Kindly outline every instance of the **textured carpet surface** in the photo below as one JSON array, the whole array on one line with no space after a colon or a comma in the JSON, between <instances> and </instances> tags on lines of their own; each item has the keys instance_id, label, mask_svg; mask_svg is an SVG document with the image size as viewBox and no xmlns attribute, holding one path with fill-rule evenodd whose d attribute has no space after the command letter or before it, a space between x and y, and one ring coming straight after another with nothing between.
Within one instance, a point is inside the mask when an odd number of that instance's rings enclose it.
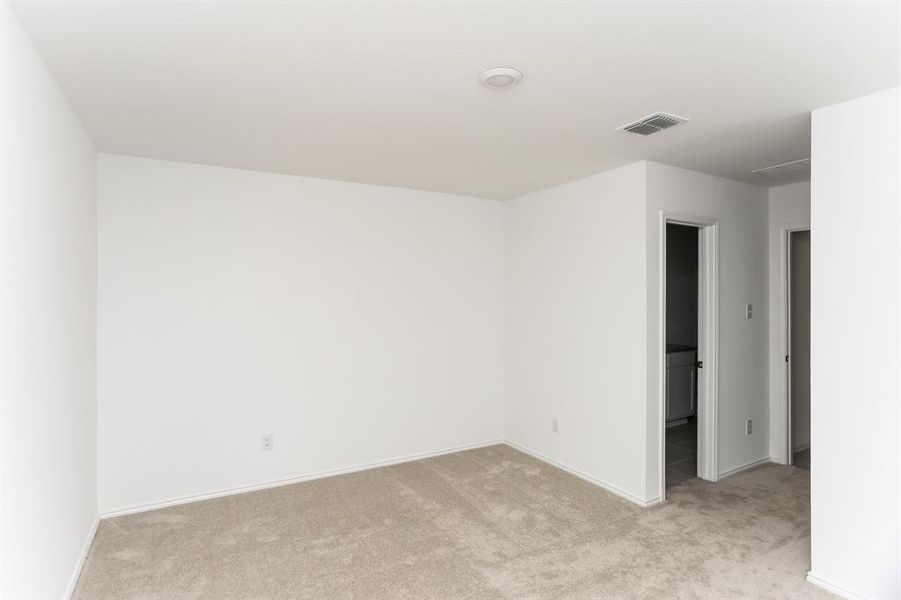
<instances>
[{"instance_id":1,"label":"textured carpet surface","mask_svg":"<svg viewBox=\"0 0 901 600\"><path fill-rule=\"evenodd\" d=\"M764 466L712 484L696 478L668 489L668 503L645 510L503 444L399 465L102 521L75 593L76 600L135 599L189 600L194 599L581 599L702 598L795 599L832 597L804 581L809 564L809 472L792 467Z\"/></svg>"}]
</instances>

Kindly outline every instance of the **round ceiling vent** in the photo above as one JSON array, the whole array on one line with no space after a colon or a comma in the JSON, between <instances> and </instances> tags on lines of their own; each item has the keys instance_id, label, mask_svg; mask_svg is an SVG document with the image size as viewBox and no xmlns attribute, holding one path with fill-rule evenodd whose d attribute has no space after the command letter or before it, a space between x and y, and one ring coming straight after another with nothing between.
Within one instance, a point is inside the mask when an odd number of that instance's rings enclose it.
<instances>
[{"instance_id":1,"label":"round ceiling vent","mask_svg":"<svg viewBox=\"0 0 901 600\"><path fill-rule=\"evenodd\" d=\"M486 70L480 74L479 81L488 88L498 89L511 88L518 84L523 79L523 73L515 68L505 67L499 67Z\"/></svg>"}]
</instances>

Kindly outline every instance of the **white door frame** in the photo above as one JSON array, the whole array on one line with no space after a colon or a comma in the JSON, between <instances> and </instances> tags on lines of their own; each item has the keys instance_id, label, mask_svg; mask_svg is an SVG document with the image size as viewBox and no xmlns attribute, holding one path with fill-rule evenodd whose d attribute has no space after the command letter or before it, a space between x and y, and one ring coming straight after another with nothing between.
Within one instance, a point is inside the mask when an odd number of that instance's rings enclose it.
<instances>
[{"instance_id":1,"label":"white door frame","mask_svg":"<svg viewBox=\"0 0 901 600\"><path fill-rule=\"evenodd\" d=\"M698 376L698 476L714 483L719 479L718 456L718 291L719 284L718 263L719 248L718 239L719 220L664 211L660 211L659 226L660 246L659 250L658 317L658 392L659 448L658 465L660 499L665 501L665 379L666 357L666 224L671 223L699 228L698 297L698 359L705 363Z\"/></svg>"},{"instance_id":2,"label":"white door frame","mask_svg":"<svg viewBox=\"0 0 901 600\"><path fill-rule=\"evenodd\" d=\"M791 248L791 234L810 230L810 224L791 224L781 227L781 241L783 262L782 269L782 321L784 325L783 338L783 357L789 357L791 353ZM793 465L793 445L792 432L793 422L791 384L791 364L789 360L784 360L783 375L784 380L783 385L785 404L785 464Z\"/></svg>"}]
</instances>

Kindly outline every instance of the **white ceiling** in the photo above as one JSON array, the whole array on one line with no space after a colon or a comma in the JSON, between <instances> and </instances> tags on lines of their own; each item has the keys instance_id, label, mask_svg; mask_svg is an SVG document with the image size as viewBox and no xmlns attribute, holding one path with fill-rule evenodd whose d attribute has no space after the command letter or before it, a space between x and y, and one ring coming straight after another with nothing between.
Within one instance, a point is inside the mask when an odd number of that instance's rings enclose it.
<instances>
[{"instance_id":1,"label":"white ceiling","mask_svg":"<svg viewBox=\"0 0 901 600\"><path fill-rule=\"evenodd\" d=\"M101 151L505 199L645 158L766 186L784 182L750 175L753 169L809 156L810 110L898 85L901 48L901 4L893 2L205 2L190 1L50 2L14 2L14 7ZM658 109L692 119L692 123L645 138L612 130ZM522 84L510 90L490 90L477 83L479 72L493 66L516 66L526 74Z\"/></svg>"}]
</instances>

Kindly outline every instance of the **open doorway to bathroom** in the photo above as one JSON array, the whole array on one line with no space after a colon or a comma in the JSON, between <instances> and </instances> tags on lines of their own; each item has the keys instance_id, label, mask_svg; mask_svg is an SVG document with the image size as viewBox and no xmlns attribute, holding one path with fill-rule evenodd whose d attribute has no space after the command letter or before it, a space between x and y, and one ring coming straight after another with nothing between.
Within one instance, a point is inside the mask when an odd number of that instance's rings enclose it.
<instances>
[{"instance_id":1,"label":"open doorway to bathroom","mask_svg":"<svg viewBox=\"0 0 901 600\"><path fill-rule=\"evenodd\" d=\"M718 364L718 270L719 222L715 219L660 211L660 222L658 319L661 326L658 330L657 391L659 435L657 449L660 501L665 501L668 488L689 482L696 477L713 482L718 481L718 403L717 396Z\"/></svg>"},{"instance_id":2,"label":"open doorway to bathroom","mask_svg":"<svg viewBox=\"0 0 901 600\"><path fill-rule=\"evenodd\" d=\"M697 477L698 437L698 369L701 364L698 357L699 319L699 229L694 226L666 222L665 370L665 485L670 487Z\"/></svg>"}]
</instances>

